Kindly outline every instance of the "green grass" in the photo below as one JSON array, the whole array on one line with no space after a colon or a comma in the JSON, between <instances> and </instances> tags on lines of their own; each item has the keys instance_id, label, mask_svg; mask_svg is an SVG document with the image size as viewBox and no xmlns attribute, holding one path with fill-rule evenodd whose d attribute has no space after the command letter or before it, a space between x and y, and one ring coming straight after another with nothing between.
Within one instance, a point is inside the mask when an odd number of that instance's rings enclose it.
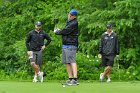
<instances>
[{"instance_id":1,"label":"green grass","mask_svg":"<svg viewBox=\"0 0 140 93\"><path fill-rule=\"evenodd\" d=\"M70 86L62 87L61 83L55 82L48 82L38 83L26 82L4 81L0 81L0 93L140 93L140 82L113 82L109 83L103 82L104 83L96 82L81 82L80 85L76 86Z\"/></svg>"}]
</instances>

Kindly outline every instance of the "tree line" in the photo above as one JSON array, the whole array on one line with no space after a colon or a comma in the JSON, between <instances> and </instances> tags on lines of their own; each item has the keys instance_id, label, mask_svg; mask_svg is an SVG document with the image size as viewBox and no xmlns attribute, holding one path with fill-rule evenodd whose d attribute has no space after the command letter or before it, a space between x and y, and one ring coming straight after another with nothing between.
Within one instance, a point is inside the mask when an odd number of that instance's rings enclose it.
<instances>
[{"instance_id":1,"label":"tree line","mask_svg":"<svg viewBox=\"0 0 140 93\"><path fill-rule=\"evenodd\" d=\"M140 80L140 63L139 65L140 59L139 60L140 52L140 29L139 31L140 23L140 0L52 0L1 0L0 3L0 47L0 79L31 79L33 72L31 71L27 56L27 51L25 46L25 42L26 34L34 28L34 23L38 20L42 22L44 31L48 33L52 39L52 42L44 52L43 57L43 64L42 68L47 74L46 79L52 80L53 79L66 79L65 67L61 63L61 37L54 35L53 30L55 25L54 18L59 20L57 27L62 28L64 27L67 19L67 15L70 9L75 8L78 12L79 29L80 33L79 38L79 48L77 54L78 71L79 79L88 80L98 80L99 74L102 70L101 65L101 61L97 58L98 52L98 48L101 35L105 30L107 23L112 23L114 32L118 34L120 45L120 60L115 60L115 64L113 68L112 77L117 80L118 78L118 74L120 74L122 80ZM119 63L119 69L117 68Z\"/></svg>"}]
</instances>

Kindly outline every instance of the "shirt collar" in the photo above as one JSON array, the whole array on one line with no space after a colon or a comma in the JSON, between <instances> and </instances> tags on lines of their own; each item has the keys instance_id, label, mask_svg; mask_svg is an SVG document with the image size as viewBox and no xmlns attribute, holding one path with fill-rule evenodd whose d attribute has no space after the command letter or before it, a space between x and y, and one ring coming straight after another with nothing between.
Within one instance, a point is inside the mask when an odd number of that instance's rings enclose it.
<instances>
[{"instance_id":1,"label":"shirt collar","mask_svg":"<svg viewBox=\"0 0 140 93\"><path fill-rule=\"evenodd\" d=\"M34 32L39 33L43 30L41 30L39 32L35 30L33 30L35 31Z\"/></svg>"},{"instance_id":2,"label":"shirt collar","mask_svg":"<svg viewBox=\"0 0 140 93\"><path fill-rule=\"evenodd\" d=\"M67 20L67 22L70 22L77 19L75 18L71 20Z\"/></svg>"},{"instance_id":3,"label":"shirt collar","mask_svg":"<svg viewBox=\"0 0 140 93\"><path fill-rule=\"evenodd\" d=\"M106 30L105 34L108 34L109 36L109 34ZM110 35L113 33L113 29L112 32L111 31Z\"/></svg>"}]
</instances>

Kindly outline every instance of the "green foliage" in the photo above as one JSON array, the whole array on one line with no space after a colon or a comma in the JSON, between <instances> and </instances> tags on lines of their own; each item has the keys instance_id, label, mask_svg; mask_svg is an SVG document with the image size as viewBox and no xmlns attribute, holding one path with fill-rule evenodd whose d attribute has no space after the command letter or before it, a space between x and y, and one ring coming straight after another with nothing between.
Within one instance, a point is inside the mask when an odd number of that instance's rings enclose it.
<instances>
[{"instance_id":1,"label":"green foliage","mask_svg":"<svg viewBox=\"0 0 140 93\"><path fill-rule=\"evenodd\" d=\"M97 58L97 56L93 57L95 56L85 55L81 53L77 53L77 57L78 71L79 75L78 73L79 77L78 75L79 79L92 80L92 79L96 80L99 78L97 77L101 70L101 67L100 69L101 64L100 59Z\"/></svg>"},{"instance_id":2,"label":"green foliage","mask_svg":"<svg viewBox=\"0 0 140 93\"><path fill-rule=\"evenodd\" d=\"M34 23L38 20L42 22L43 26L43 30L47 32L51 36L52 40L51 44L43 51L43 63L42 68L47 75L47 79L51 80L54 79L67 79L67 75L66 71L65 66L61 64L61 37L54 35L53 30L55 26L54 19L58 19L59 21L56 27L60 28L64 27L67 19L67 15L70 9L74 8L78 10L79 32L80 32L79 37L79 47L77 55L78 71L78 78L87 80L90 79L94 79L98 80L99 73L103 70L101 67L101 61L97 57L98 51L98 47L101 35L106 29L105 28L106 23L113 23L113 29L118 35L119 40L120 44L120 69L121 79L130 80L140 80L139 72L140 68L139 62L140 62L139 56L140 48L140 36L139 38L140 32L139 30L140 24L139 25L140 19L140 0L65 0L67 1L59 0L1 0L0 3L0 42L0 79L6 78L7 79L31 79L33 75L33 71L31 69L26 52L25 41L26 34L31 30L34 29ZM112 75L113 79L118 79L118 72L117 63L115 63L113 68Z\"/></svg>"}]
</instances>

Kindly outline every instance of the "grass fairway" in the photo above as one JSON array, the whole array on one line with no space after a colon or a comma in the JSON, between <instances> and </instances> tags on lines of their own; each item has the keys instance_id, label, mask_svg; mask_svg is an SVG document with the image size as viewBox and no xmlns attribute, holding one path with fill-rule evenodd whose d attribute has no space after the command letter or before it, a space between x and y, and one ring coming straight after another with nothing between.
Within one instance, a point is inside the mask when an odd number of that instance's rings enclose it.
<instances>
[{"instance_id":1,"label":"grass fairway","mask_svg":"<svg viewBox=\"0 0 140 93\"><path fill-rule=\"evenodd\" d=\"M87 83L83 82L79 84L81 85L75 86L71 86L61 87L63 86L59 83L55 82L46 82L40 83L24 82L7 81L0 81L0 93L140 93L140 82L115 82L107 83L105 82L101 83L99 82Z\"/></svg>"}]
</instances>

